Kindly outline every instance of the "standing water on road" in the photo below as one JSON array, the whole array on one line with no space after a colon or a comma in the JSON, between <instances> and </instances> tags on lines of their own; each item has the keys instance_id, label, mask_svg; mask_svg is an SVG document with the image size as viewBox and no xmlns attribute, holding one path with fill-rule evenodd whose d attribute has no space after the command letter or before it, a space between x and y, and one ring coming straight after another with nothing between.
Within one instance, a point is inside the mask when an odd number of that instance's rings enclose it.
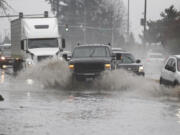
<instances>
[{"instance_id":1,"label":"standing water on road","mask_svg":"<svg viewBox=\"0 0 180 135\"><path fill-rule=\"evenodd\" d=\"M86 135L107 135L111 134L116 135L122 134L127 135L131 134L136 135L142 134L151 135L167 135L171 134L175 135L179 135L180 131L180 108L178 94L178 88L168 88L160 87L158 83L143 77L137 76L122 70L103 73L102 78L90 83L79 84L74 88L71 87L71 76L67 65L64 61L48 60L41 63L37 66L22 72L16 77L10 77L5 74L4 83L0 89L1 93L4 97L5 101L0 103L0 134L9 135L13 134L24 135L42 135L46 134L53 135L61 134L66 135L72 134L77 135L81 134Z\"/></svg>"}]
</instances>

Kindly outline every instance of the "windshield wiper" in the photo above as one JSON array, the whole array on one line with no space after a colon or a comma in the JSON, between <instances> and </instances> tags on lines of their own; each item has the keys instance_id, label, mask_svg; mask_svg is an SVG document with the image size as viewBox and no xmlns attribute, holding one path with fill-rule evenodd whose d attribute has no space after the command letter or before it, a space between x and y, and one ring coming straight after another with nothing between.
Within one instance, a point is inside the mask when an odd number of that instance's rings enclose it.
<instances>
[{"instance_id":1,"label":"windshield wiper","mask_svg":"<svg viewBox=\"0 0 180 135\"><path fill-rule=\"evenodd\" d=\"M90 53L89 57L92 57L95 52L95 49L92 49L94 50Z\"/></svg>"}]
</instances>

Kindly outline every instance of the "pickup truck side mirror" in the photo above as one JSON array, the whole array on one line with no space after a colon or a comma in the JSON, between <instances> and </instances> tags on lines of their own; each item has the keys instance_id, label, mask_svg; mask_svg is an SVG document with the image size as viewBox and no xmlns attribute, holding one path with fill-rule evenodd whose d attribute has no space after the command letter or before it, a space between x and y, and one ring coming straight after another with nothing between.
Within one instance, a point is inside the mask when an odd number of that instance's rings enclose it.
<instances>
[{"instance_id":1,"label":"pickup truck side mirror","mask_svg":"<svg viewBox=\"0 0 180 135\"><path fill-rule=\"evenodd\" d=\"M137 58L136 63L141 63L141 61L142 60L138 59Z\"/></svg>"},{"instance_id":2,"label":"pickup truck side mirror","mask_svg":"<svg viewBox=\"0 0 180 135\"><path fill-rule=\"evenodd\" d=\"M21 50L22 50L26 49L24 47L24 41L22 39L21 44Z\"/></svg>"}]
</instances>

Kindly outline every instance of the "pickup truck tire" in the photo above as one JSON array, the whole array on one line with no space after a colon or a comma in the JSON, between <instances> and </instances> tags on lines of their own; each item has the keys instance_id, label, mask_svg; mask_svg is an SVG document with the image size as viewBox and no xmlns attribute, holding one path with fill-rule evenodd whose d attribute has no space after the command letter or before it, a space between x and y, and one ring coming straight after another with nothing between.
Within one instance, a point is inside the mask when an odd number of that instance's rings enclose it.
<instances>
[{"instance_id":1,"label":"pickup truck tire","mask_svg":"<svg viewBox=\"0 0 180 135\"><path fill-rule=\"evenodd\" d=\"M160 84L160 85L164 85L165 83L164 84L164 80L161 76L160 78L160 82L159 80Z\"/></svg>"},{"instance_id":2,"label":"pickup truck tire","mask_svg":"<svg viewBox=\"0 0 180 135\"><path fill-rule=\"evenodd\" d=\"M176 87L179 83L176 79L173 84L173 87Z\"/></svg>"}]
</instances>

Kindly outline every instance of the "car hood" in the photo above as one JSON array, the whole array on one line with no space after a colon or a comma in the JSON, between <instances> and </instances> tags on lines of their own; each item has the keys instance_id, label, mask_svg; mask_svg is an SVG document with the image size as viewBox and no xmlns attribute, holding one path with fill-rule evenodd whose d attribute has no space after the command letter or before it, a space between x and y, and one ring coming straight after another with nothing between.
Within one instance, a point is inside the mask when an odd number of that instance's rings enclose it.
<instances>
[{"instance_id":1,"label":"car hood","mask_svg":"<svg viewBox=\"0 0 180 135\"><path fill-rule=\"evenodd\" d=\"M96 58L90 57L92 58L72 58L69 63L71 64L82 63L110 63L111 62L111 58L106 57L108 58Z\"/></svg>"},{"instance_id":2,"label":"car hood","mask_svg":"<svg viewBox=\"0 0 180 135\"><path fill-rule=\"evenodd\" d=\"M122 63L117 64L120 66L132 66L136 67L136 66L140 67L138 66L144 66L140 63L132 63L130 64Z\"/></svg>"},{"instance_id":3,"label":"car hood","mask_svg":"<svg viewBox=\"0 0 180 135\"><path fill-rule=\"evenodd\" d=\"M117 68L122 68L130 70L138 70L140 66L144 66L141 64L135 63L129 64L125 64L121 63L123 64L117 64Z\"/></svg>"}]
</instances>

